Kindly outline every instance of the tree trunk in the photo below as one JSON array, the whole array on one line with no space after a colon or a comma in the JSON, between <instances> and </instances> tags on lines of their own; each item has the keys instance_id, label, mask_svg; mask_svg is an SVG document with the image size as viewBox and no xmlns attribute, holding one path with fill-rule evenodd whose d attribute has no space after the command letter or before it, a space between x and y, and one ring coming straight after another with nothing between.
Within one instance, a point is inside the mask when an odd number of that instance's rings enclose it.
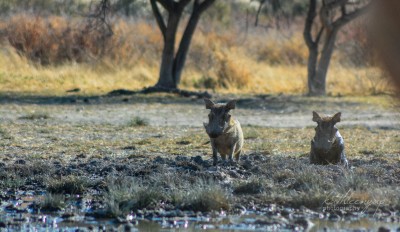
<instances>
[{"instance_id":1,"label":"tree trunk","mask_svg":"<svg viewBox=\"0 0 400 232\"><path fill-rule=\"evenodd\" d=\"M176 34L180 18L180 13L170 12L166 29L164 40L164 48L163 48L161 64L160 68L159 79L156 85L157 87L170 88L177 88L177 84L174 77L174 60L175 46Z\"/></svg>"},{"instance_id":2,"label":"tree trunk","mask_svg":"<svg viewBox=\"0 0 400 232\"><path fill-rule=\"evenodd\" d=\"M254 26L257 27L259 23L259 16L261 12L263 5L265 1L265 0L261 1L259 1L259 6L256 13L255 22Z\"/></svg>"},{"instance_id":3,"label":"tree trunk","mask_svg":"<svg viewBox=\"0 0 400 232\"><path fill-rule=\"evenodd\" d=\"M321 27L314 41L312 34L312 29L314 24L314 20L317 15L317 0L309 0L309 7L306 19L305 26L303 33L304 38L309 50L308 69L308 81L309 95L314 95L321 96L326 95L326 84L327 74L331 58L333 53L335 42L339 29L365 12L371 3L361 4L360 8L356 8L351 12L347 12L346 4L352 4L352 1L348 0L340 0L325 2L324 0L319 12ZM319 43L324 33L323 46L321 53L319 55ZM334 15L337 9L341 11L341 16L334 19L330 16Z\"/></svg>"},{"instance_id":4,"label":"tree trunk","mask_svg":"<svg viewBox=\"0 0 400 232\"><path fill-rule=\"evenodd\" d=\"M326 95L326 82L327 74L330 63L334 48L337 34L337 30L333 30L333 31L326 34L326 38L325 42L320 58L317 71L317 80L318 78L320 84L319 89L321 94L319 95Z\"/></svg>"},{"instance_id":5,"label":"tree trunk","mask_svg":"<svg viewBox=\"0 0 400 232\"><path fill-rule=\"evenodd\" d=\"M334 31L327 32L326 35L323 48L318 62L318 52L316 48L315 51L310 51L313 49L310 49L309 63L308 66L309 95L318 96L322 96L326 95L326 84L327 74L331 58L333 53L337 32L337 30L332 30Z\"/></svg>"},{"instance_id":6,"label":"tree trunk","mask_svg":"<svg viewBox=\"0 0 400 232\"><path fill-rule=\"evenodd\" d=\"M315 45L309 47L309 53L307 70L308 72L308 94L311 95L316 95L316 93L318 88L316 85L317 80L316 79L316 71L318 59L318 48L317 44L313 44Z\"/></svg>"},{"instance_id":7,"label":"tree trunk","mask_svg":"<svg viewBox=\"0 0 400 232\"><path fill-rule=\"evenodd\" d=\"M202 12L212 5L215 0L203 0L205 1L195 0L193 4L193 9L188 23L186 26L177 51L175 55L175 49L176 35L180 19L186 5L190 3L191 0L182 0L178 1L172 0L150 0L151 6L158 25L163 35L164 41L164 46L163 50L159 76L159 79L155 87L159 89L177 89L181 79L182 72L190 45L191 41ZM161 4L168 12L168 20L166 24L158 7L157 3Z\"/></svg>"},{"instance_id":8,"label":"tree trunk","mask_svg":"<svg viewBox=\"0 0 400 232\"><path fill-rule=\"evenodd\" d=\"M173 77L175 82L178 87L179 84L181 79L181 75L185 64L186 59L189 49L191 41L201 14L199 13L194 12L191 16L188 23L183 35L178 49L174 63L174 75Z\"/></svg>"}]
</instances>

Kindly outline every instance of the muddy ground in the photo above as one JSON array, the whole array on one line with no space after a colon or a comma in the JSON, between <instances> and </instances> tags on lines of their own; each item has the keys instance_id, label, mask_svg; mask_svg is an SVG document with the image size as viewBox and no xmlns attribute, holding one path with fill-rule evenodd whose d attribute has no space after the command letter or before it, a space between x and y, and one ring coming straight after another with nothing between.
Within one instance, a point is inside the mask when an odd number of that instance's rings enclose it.
<instances>
[{"instance_id":1,"label":"muddy ground","mask_svg":"<svg viewBox=\"0 0 400 232\"><path fill-rule=\"evenodd\" d=\"M54 226L42 220L43 215L58 215L64 223L83 224L82 228L90 229L93 224L87 221L95 221L96 228L102 228L102 223L110 228L126 226L134 230L143 226L143 220L157 221L161 218L173 218L156 224L165 228L174 228L173 221L177 221L180 228L185 228L184 221L198 221L222 218L227 215L252 215L258 220L230 221L226 223L209 223L212 229L224 228L264 230L269 229L310 229L315 219L330 221L347 221L364 218L387 223L388 227L400 221L400 112L395 100L385 96L358 98L310 98L295 96L217 96L221 101L234 97L239 99L237 109L232 113L242 124L246 140L245 153L238 164L228 165L222 163L217 167L212 166L210 144L202 126L208 115L202 100L176 97L167 95L102 97L34 97L5 95L0 98L0 184L1 196L0 227L19 228L27 225L27 220L36 221L39 229ZM337 125L345 140L347 155L351 166L348 170L336 165L322 166L308 165L308 153L314 125L310 118L312 110L324 113L342 112L342 121ZM106 218L114 223L103 223ZM228 225L240 227L222 227Z\"/></svg>"}]
</instances>

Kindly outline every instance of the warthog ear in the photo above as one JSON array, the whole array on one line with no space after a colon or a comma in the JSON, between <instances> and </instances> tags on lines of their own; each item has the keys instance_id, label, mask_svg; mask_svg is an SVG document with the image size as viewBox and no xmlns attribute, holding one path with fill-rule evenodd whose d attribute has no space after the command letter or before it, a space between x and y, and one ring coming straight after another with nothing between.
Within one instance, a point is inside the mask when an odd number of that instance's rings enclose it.
<instances>
[{"instance_id":1,"label":"warthog ear","mask_svg":"<svg viewBox=\"0 0 400 232\"><path fill-rule=\"evenodd\" d=\"M323 120L322 119L318 113L314 111L313 112L313 118L311 119L315 122L319 122Z\"/></svg>"},{"instance_id":2,"label":"warthog ear","mask_svg":"<svg viewBox=\"0 0 400 232\"><path fill-rule=\"evenodd\" d=\"M226 104L225 109L229 111L230 110L235 109L236 104L237 100L232 100L230 101Z\"/></svg>"},{"instance_id":3,"label":"warthog ear","mask_svg":"<svg viewBox=\"0 0 400 232\"><path fill-rule=\"evenodd\" d=\"M206 109L210 109L216 104L214 102L209 99L205 98L204 100L206 107Z\"/></svg>"},{"instance_id":4,"label":"warthog ear","mask_svg":"<svg viewBox=\"0 0 400 232\"><path fill-rule=\"evenodd\" d=\"M332 122L335 123L342 121L341 120L341 112L339 112L335 114L332 118Z\"/></svg>"}]
</instances>

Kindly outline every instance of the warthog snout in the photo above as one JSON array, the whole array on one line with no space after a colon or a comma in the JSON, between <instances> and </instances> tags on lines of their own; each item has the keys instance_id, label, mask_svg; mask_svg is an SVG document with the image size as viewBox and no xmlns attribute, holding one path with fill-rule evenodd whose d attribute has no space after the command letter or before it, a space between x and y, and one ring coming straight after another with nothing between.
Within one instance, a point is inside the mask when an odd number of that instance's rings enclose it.
<instances>
[{"instance_id":1,"label":"warthog snout","mask_svg":"<svg viewBox=\"0 0 400 232\"><path fill-rule=\"evenodd\" d=\"M223 130L222 128L217 130L213 130L212 127L210 127L208 123L203 123L206 130L206 132L209 136L211 138L216 138L221 135Z\"/></svg>"}]
</instances>

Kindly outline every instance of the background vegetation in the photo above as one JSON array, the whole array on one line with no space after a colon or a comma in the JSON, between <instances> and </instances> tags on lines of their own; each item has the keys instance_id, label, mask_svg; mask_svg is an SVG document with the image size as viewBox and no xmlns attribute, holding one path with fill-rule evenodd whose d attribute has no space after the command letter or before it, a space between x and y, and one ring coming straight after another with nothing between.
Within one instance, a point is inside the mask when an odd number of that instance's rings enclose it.
<instances>
[{"instance_id":1,"label":"background vegetation","mask_svg":"<svg viewBox=\"0 0 400 232\"><path fill-rule=\"evenodd\" d=\"M103 94L118 88L140 89L152 85L157 81L162 43L162 36L154 20L147 1L112 1L112 13L107 22L113 30L112 36L102 27L92 27L97 22L90 15L94 8L96 1L68 0L53 1L45 0L27 0L23 1L8 1L1 3L0 36L0 92L57 95L65 94L67 90L79 88L81 94L90 95ZM307 92L306 68L308 51L302 36L306 1L284 1L278 6L266 5L260 14L258 26L254 27L256 5L247 1L218 1L205 12L198 29L195 33L182 79L181 87L188 89L208 89L220 92L269 93L282 93L301 94ZM340 35L328 75L328 95L360 95L385 93L393 91L375 60L366 37L366 32L362 25L364 18L348 25Z\"/></svg>"}]
</instances>

